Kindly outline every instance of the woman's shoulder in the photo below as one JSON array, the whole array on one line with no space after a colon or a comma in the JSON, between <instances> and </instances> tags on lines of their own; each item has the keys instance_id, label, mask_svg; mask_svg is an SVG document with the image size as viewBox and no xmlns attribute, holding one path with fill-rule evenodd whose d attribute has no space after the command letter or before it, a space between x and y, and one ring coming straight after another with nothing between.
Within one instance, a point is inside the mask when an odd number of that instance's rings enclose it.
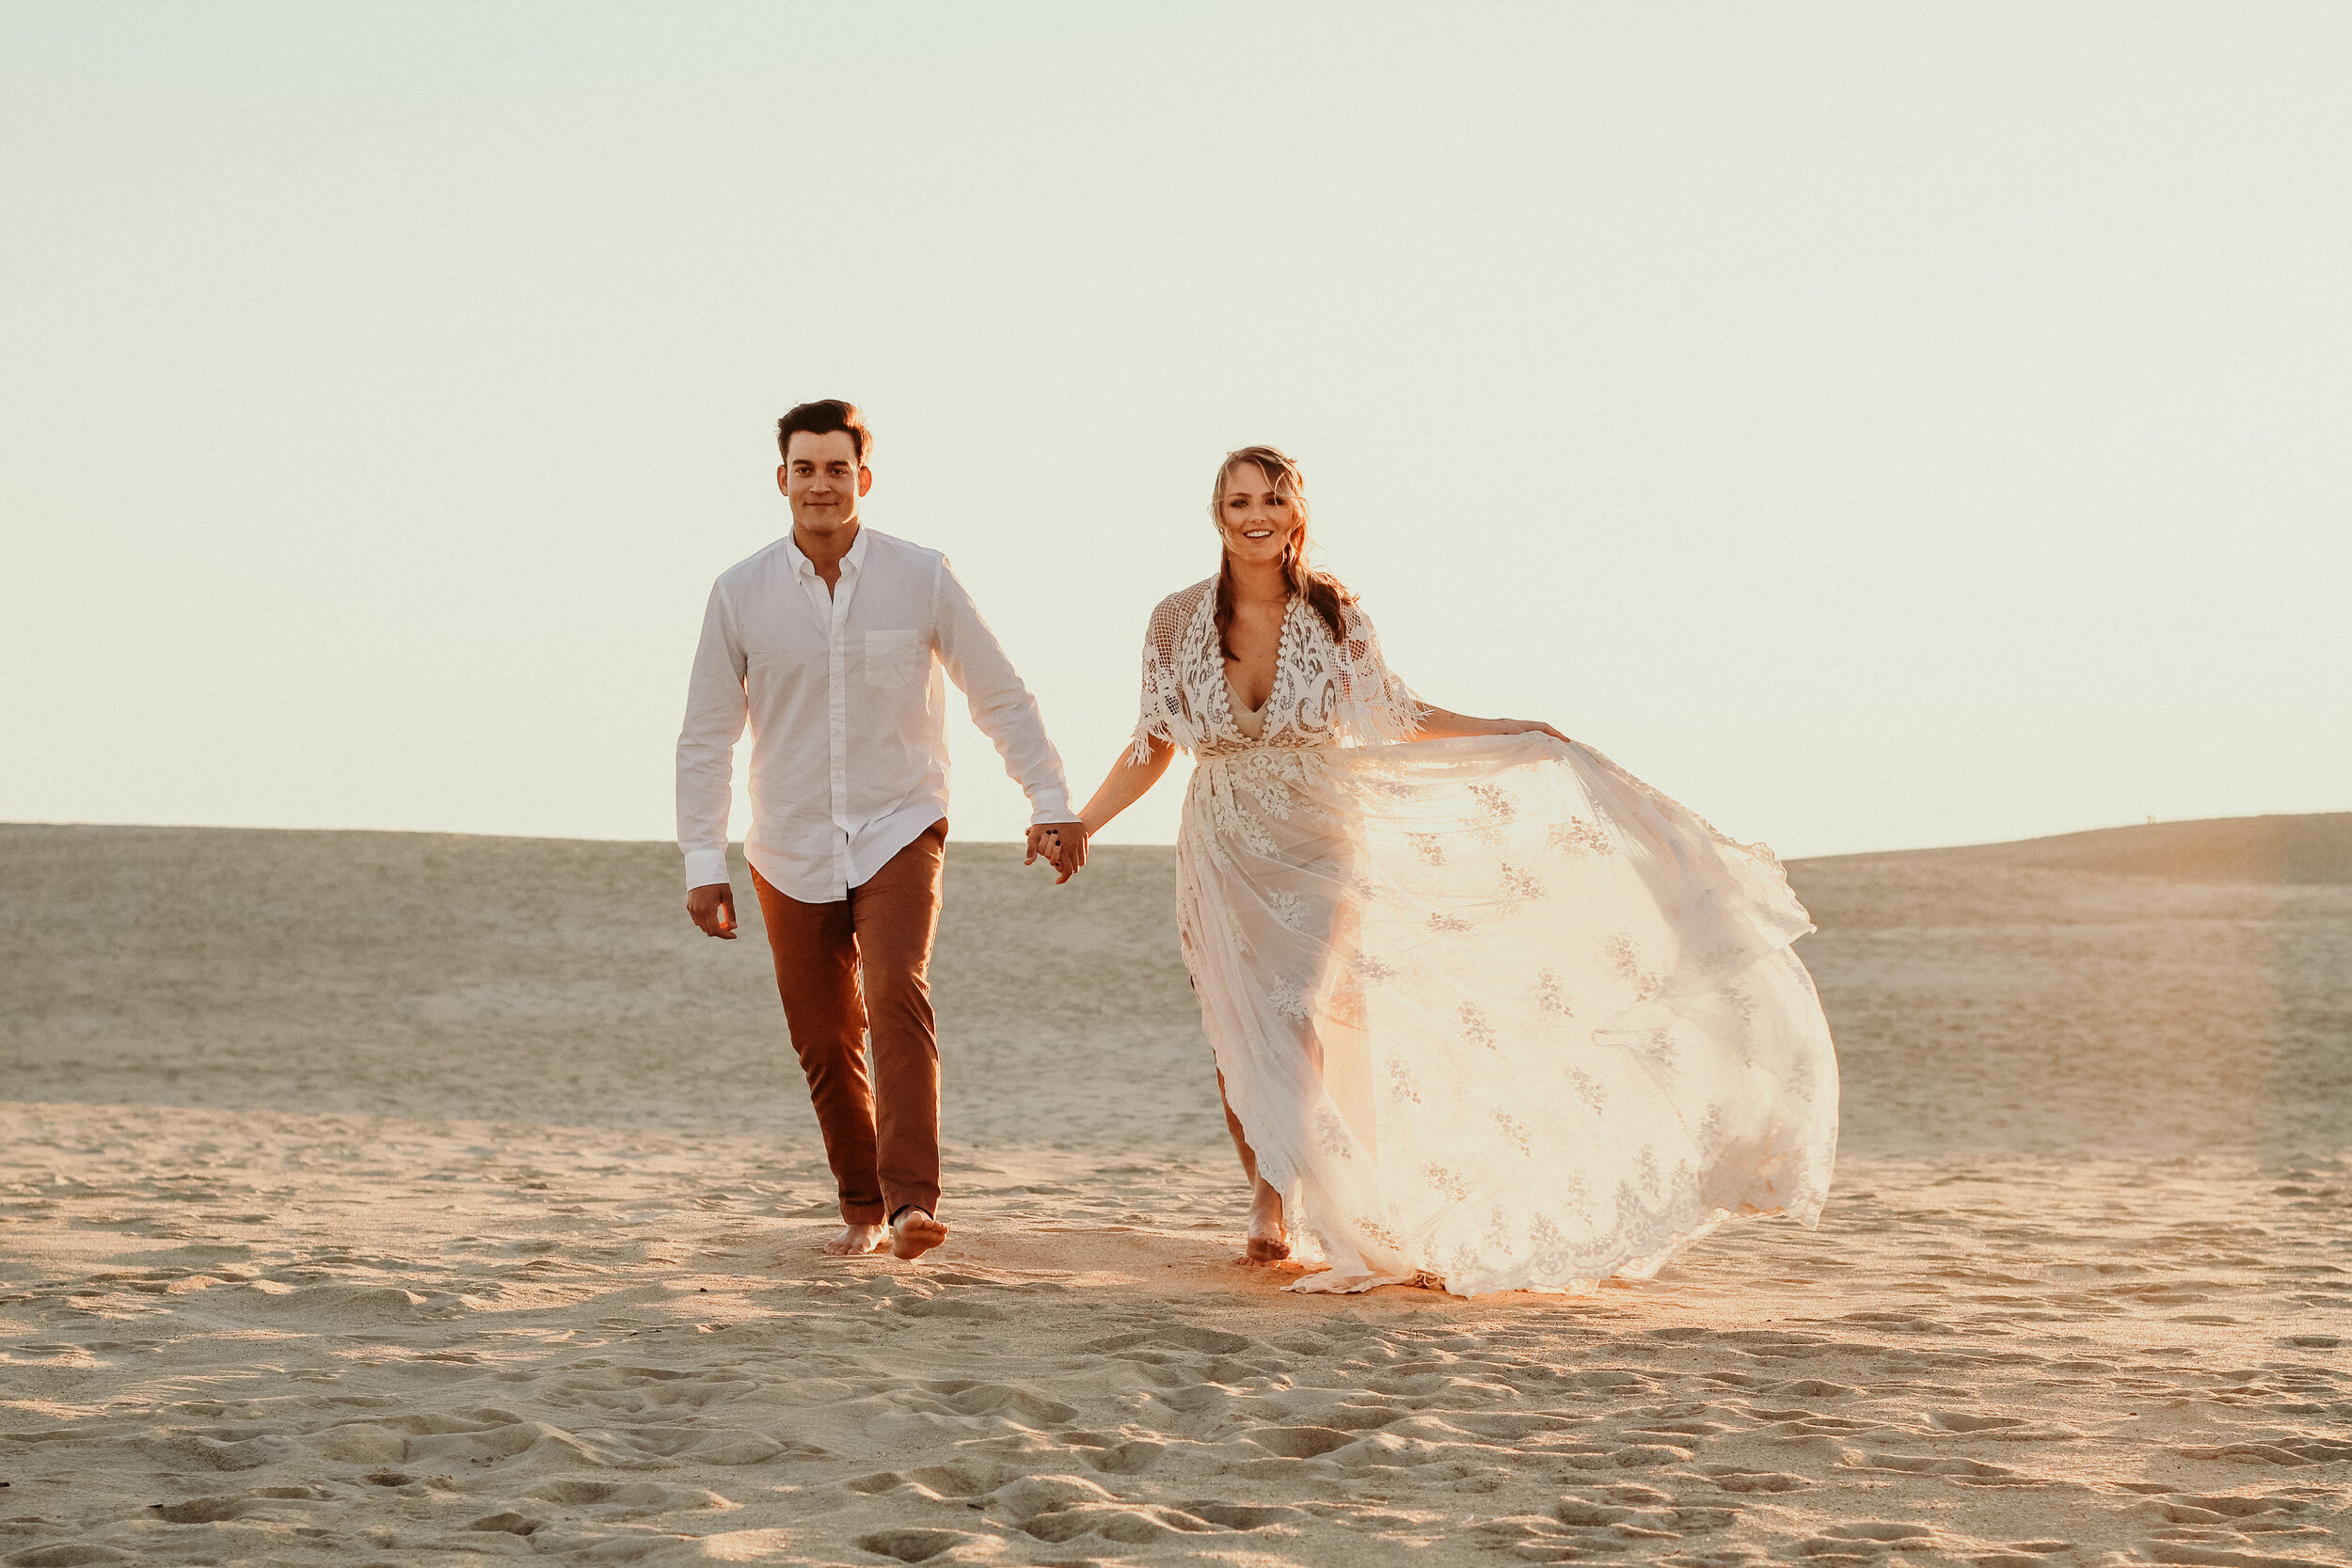
<instances>
[{"instance_id":1,"label":"woman's shoulder","mask_svg":"<svg viewBox=\"0 0 2352 1568\"><path fill-rule=\"evenodd\" d=\"M1370 619L1357 594L1337 578L1326 573L1316 573L1314 581L1330 595L1325 602L1338 618L1342 626L1352 634L1359 627L1369 626ZM1313 604L1310 599L1310 607L1321 610L1322 606Z\"/></svg>"},{"instance_id":2,"label":"woman's shoulder","mask_svg":"<svg viewBox=\"0 0 2352 1568\"><path fill-rule=\"evenodd\" d=\"M1147 657L1165 662L1176 660L1204 606L1213 603L1216 578L1212 578L1166 596L1156 605L1148 623L1146 638Z\"/></svg>"},{"instance_id":3,"label":"woman's shoulder","mask_svg":"<svg viewBox=\"0 0 2352 1568\"><path fill-rule=\"evenodd\" d=\"M1199 611L1200 606L1214 594L1216 579L1214 576L1165 596L1155 607L1152 618L1152 625L1158 626L1167 621L1184 622Z\"/></svg>"}]
</instances>

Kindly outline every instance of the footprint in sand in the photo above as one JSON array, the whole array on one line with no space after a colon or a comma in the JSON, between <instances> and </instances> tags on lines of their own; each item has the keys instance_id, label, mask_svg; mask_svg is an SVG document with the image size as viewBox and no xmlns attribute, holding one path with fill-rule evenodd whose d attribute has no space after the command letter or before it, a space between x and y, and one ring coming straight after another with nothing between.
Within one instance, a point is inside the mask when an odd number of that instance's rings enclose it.
<instances>
[{"instance_id":1,"label":"footprint in sand","mask_svg":"<svg viewBox=\"0 0 2352 1568\"><path fill-rule=\"evenodd\" d=\"M861 1550L882 1557L911 1563L927 1561L969 1544L997 1544L991 1538L952 1530L917 1528L895 1528L869 1533L856 1538L854 1544Z\"/></svg>"},{"instance_id":2,"label":"footprint in sand","mask_svg":"<svg viewBox=\"0 0 2352 1568\"><path fill-rule=\"evenodd\" d=\"M1820 1483L1801 1475L1786 1472L1751 1470L1709 1465L1703 1471L1714 1484L1723 1490L1740 1494L1769 1494L1788 1492L1810 1488Z\"/></svg>"},{"instance_id":3,"label":"footprint in sand","mask_svg":"<svg viewBox=\"0 0 2352 1568\"><path fill-rule=\"evenodd\" d=\"M521 1494L524 1497L555 1503L567 1508L593 1510L600 1519L628 1519L675 1512L729 1510L739 1506L726 1497L707 1490L650 1481L612 1481L583 1480L560 1480L543 1483Z\"/></svg>"},{"instance_id":4,"label":"footprint in sand","mask_svg":"<svg viewBox=\"0 0 2352 1568\"><path fill-rule=\"evenodd\" d=\"M1122 1475L1139 1474L1150 1469L1165 1452L1167 1445L1148 1440L1131 1440L1106 1444L1081 1456L1089 1467L1101 1473Z\"/></svg>"},{"instance_id":5,"label":"footprint in sand","mask_svg":"<svg viewBox=\"0 0 2352 1568\"><path fill-rule=\"evenodd\" d=\"M1334 1451L1359 1440L1359 1434L1321 1426L1259 1428L1246 1434L1249 1440L1269 1452L1285 1459L1310 1459Z\"/></svg>"},{"instance_id":6,"label":"footprint in sand","mask_svg":"<svg viewBox=\"0 0 2352 1568\"><path fill-rule=\"evenodd\" d=\"M1076 1476L1037 1475L1021 1477L996 1489L989 1497L989 1507L1002 1511L1018 1523L1040 1515L1081 1505L1117 1503L1121 1499L1100 1484Z\"/></svg>"},{"instance_id":7,"label":"footprint in sand","mask_svg":"<svg viewBox=\"0 0 2352 1568\"><path fill-rule=\"evenodd\" d=\"M1581 1494L1565 1495L1554 1507L1552 1516L1575 1531L1607 1530L1612 1538L1624 1541L1666 1540L1723 1530L1736 1524L1740 1510L1720 1505L1688 1505L1671 1494L1651 1487L1622 1485L1583 1489Z\"/></svg>"},{"instance_id":8,"label":"footprint in sand","mask_svg":"<svg viewBox=\"0 0 2352 1568\"><path fill-rule=\"evenodd\" d=\"M1212 1501L1187 1501L1181 1508L1189 1514L1231 1530L1248 1531L1272 1525L1300 1523L1311 1517L1301 1509L1285 1505L1255 1506Z\"/></svg>"},{"instance_id":9,"label":"footprint in sand","mask_svg":"<svg viewBox=\"0 0 2352 1568\"><path fill-rule=\"evenodd\" d=\"M1941 1432L1966 1434L1999 1433L2027 1425L2024 1418L1984 1417L1962 1413L1929 1411L1925 1418L1930 1427Z\"/></svg>"},{"instance_id":10,"label":"footprint in sand","mask_svg":"<svg viewBox=\"0 0 2352 1568\"><path fill-rule=\"evenodd\" d=\"M527 1538L544 1526L547 1521L510 1510L477 1519L464 1527L467 1531L485 1533L504 1533Z\"/></svg>"},{"instance_id":11,"label":"footprint in sand","mask_svg":"<svg viewBox=\"0 0 2352 1568\"><path fill-rule=\"evenodd\" d=\"M332 1500L334 1495L319 1486L257 1488L231 1496L202 1497L169 1505L153 1505L150 1511L155 1517L171 1524L207 1524L228 1522L275 1511L287 1502L324 1502Z\"/></svg>"},{"instance_id":12,"label":"footprint in sand","mask_svg":"<svg viewBox=\"0 0 2352 1568\"><path fill-rule=\"evenodd\" d=\"M957 1415L971 1417L1001 1415L1008 1412L1049 1426L1065 1425L1075 1419L1080 1412L1071 1406L1019 1386L993 1383L971 1383L955 1380L924 1383L922 1388L941 1397L940 1403Z\"/></svg>"},{"instance_id":13,"label":"footprint in sand","mask_svg":"<svg viewBox=\"0 0 2352 1568\"><path fill-rule=\"evenodd\" d=\"M1841 1540L1898 1544L1907 1544L1933 1539L1938 1532L1931 1527L1919 1523L1864 1521L1830 1527L1823 1531L1824 1535Z\"/></svg>"},{"instance_id":14,"label":"footprint in sand","mask_svg":"<svg viewBox=\"0 0 2352 1568\"><path fill-rule=\"evenodd\" d=\"M989 1491L1003 1472L989 1475L976 1472L972 1465L959 1465L923 1466L904 1471L884 1471L852 1479L841 1483L853 1492L866 1496L880 1495L904 1487L934 1500L977 1497Z\"/></svg>"},{"instance_id":15,"label":"footprint in sand","mask_svg":"<svg viewBox=\"0 0 2352 1568\"><path fill-rule=\"evenodd\" d=\"M1323 1411L1318 1424L1343 1432L1359 1433L1386 1428L1406 1418L1410 1412L1385 1406L1339 1405ZM1468 1418L1449 1418L1461 1419L1468 1426Z\"/></svg>"},{"instance_id":16,"label":"footprint in sand","mask_svg":"<svg viewBox=\"0 0 2352 1568\"><path fill-rule=\"evenodd\" d=\"M1954 1456L1908 1456L1880 1453L1860 1455L1860 1462L1846 1466L1851 1469L1914 1475L1933 1475L1949 1477L1959 1481L1998 1485L2039 1486L2046 1482L2002 1465Z\"/></svg>"}]
</instances>

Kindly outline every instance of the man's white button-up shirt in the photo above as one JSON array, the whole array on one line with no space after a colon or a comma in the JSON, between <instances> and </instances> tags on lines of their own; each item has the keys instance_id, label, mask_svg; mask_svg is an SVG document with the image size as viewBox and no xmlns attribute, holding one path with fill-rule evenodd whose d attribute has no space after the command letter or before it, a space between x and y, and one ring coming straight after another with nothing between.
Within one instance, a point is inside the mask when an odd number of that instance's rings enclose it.
<instances>
[{"instance_id":1,"label":"man's white button-up shirt","mask_svg":"<svg viewBox=\"0 0 2352 1568\"><path fill-rule=\"evenodd\" d=\"M943 671L965 695L974 721L991 738L1033 806L1033 822L1073 821L1062 766L1043 729L1037 705L941 554L862 526L831 592L789 534L720 575L708 601L677 750L677 832L689 887L724 882L734 748L748 721L751 732L749 862L775 888L802 902L839 901L947 813L948 784Z\"/></svg>"}]
</instances>

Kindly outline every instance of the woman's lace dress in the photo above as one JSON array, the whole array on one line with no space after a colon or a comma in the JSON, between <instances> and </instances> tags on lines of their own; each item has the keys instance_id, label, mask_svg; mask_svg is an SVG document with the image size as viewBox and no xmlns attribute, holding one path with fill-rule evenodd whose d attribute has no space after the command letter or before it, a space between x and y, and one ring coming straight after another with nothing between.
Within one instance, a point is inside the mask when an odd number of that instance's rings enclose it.
<instances>
[{"instance_id":1,"label":"woman's lace dress","mask_svg":"<svg viewBox=\"0 0 2352 1568\"><path fill-rule=\"evenodd\" d=\"M1354 610L1339 642L1302 598L1287 609L1272 693L1247 734L1236 717L1214 622L1214 580L1173 594L1154 610L1145 648L1138 755L1154 737L1196 754L1177 846L1180 939L1228 1095L1305 1256L1329 1265L1293 1288L1342 1291L1418 1279L1464 1294L1509 1290L1581 1291L1612 1275L1648 1277L1672 1251L1734 1214L1783 1212L1812 1226L1826 1196L1836 1145L1837 1081L1831 1037L1812 983L1790 943L1812 927L1769 849L1737 844L1591 750L1537 734L1410 742L1422 708L1384 663L1371 624Z\"/></svg>"}]
</instances>

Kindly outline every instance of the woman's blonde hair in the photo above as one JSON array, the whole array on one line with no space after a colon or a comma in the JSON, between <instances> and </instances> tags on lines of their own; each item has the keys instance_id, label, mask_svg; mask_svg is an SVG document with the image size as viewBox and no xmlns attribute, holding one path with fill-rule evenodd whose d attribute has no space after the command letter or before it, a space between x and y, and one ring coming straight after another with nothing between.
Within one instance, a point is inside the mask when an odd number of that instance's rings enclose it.
<instances>
[{"instance_id":1,"label":"woman's blonde hair","mask_svg":"<svg viewBox=\"0 0 2352 1568\"><path fill-rule=\"evenodd\" d=\"M1285 550L1284 572L1293 594L1303 597L1327 626L1335 642L1344 643L1343 609L1355 602L1354 595L1328 574L1314 571L1309 566L1309 507L1302 472L1294 459L1270 445L1253 445L1228 452L1216 469L1209 509L1221 541L1215 616L1221 650L1228 660L1235 658L1229 638L1234 602L1228 554L1223 550L1223 503L1231 472L1244 463L1259 466L1275 492L1291 499L1296 520L1295 534Z\"/></svg>"}]
</instances>

